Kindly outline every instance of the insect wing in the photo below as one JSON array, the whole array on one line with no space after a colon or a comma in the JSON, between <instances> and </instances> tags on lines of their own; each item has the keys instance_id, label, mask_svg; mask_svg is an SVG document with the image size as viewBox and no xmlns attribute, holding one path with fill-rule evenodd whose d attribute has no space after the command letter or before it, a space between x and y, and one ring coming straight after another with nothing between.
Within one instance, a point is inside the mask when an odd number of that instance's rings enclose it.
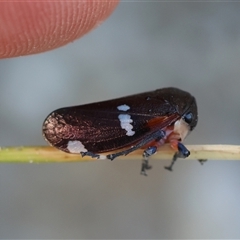
<instances>
[{"instance_id":1,"label":"insect wing","mask_svg":"<svg viewBox=\"0 0 240 240\"><path fill-rule=\"evenodd\" d=\"M106 152L127 147L137 143L146 135L157 129L163 129L176 121L180 117L178 113L175 112L173 107L167 102L160 98L154 98L154 92L150 92L148 93L140 94L118 99L78 106L59 109L51 113L44 122L43 129L44 136L50 144L66 152L78 153L86 151L97 153ZM69 142L74 145L69 146Z\"/></svg>"}]
</instances>

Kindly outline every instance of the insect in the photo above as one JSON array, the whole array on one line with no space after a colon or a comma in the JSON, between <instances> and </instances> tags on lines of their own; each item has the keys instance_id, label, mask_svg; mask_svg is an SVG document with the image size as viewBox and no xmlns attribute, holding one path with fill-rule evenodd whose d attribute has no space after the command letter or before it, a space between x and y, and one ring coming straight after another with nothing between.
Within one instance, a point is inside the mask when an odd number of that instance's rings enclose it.
<instances>
[{"instance_id":1,"label":"insect","mask_svg":"<svg viewBox=\"0 0 240 240\"><path fill-rule=\"evenodd\" d=\"M128 154L139 148L143 149L141 173L146 176L146 170L151 168L148 162L149 157L154 154L160 146L168 142L176 152L173 157L171 164L165 168L171 171L174 163L178 158L185 158L189 156L190 152L182 143L186 136L194 129L197 124L198 118L197 107L195 98L187 92L176 88L165 88L152 91L133 95L116 99L76 106L63 108L53 111L45 120L43 124L43 135L48 142L53 146L65 152L90 156L94 158L107 159L113 160L116 157Z\"/></svg>"}]
</instances>

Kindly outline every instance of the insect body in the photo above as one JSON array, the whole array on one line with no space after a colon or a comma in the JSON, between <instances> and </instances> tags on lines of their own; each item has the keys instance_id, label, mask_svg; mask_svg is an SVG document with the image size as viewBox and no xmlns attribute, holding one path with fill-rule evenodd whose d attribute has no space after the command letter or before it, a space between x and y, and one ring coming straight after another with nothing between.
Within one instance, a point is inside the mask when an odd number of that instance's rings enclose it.
<instances>
[{"instance_id":1,"label":"insect body","mask_svg":"<svg viewBox=\"0 0 240 240\"><path fill-rule=\"evenodd\" d=\"M128 154L139 148L143 148L143 154L142 173L146 175L146 170L151 168L148 164L148 157L155 153L159 147L165 143L170 143L172 148L176 150L172 164L167 169L172 171L172 166L175 160L179 157L187 157L190 153L182 143L181 143L191 130L196 126L198 118L195 98L187 92L181 90L176 88L165 88L157 90L106 101L70 107L63 108L53 111L45 120L43 124L43 134L46 140L53 146L65 152L91 156L103 159L113 159L119 156ZM104 154L111 151L111 154Z\"/></svg>"}]
</instances>

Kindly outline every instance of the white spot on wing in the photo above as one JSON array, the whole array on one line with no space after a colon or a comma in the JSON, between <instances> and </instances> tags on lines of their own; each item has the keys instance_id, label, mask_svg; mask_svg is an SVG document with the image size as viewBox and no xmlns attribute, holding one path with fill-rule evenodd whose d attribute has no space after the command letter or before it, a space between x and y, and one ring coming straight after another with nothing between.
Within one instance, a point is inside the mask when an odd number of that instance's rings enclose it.
<instances>
[{"instance_id":1,"label":"white spot on wing","mask_svg":"<svg viewBox=\"0 0 240 240\"><path fill-rule=\"evenodd\" d=\"M69 141L67 146L67 150L68 149L70 153L75 153L88 152L88 151L83 144L79 141Z\"/></svg>"},{"instance_id":2,"label":"white spot on wing","mask_svg":"<svg viewBox=\"0 0 240 240\"><path fill-rule=\"evenodd\" d=\"M126 114L119 114L118 118L119 118L121 126L121 128L126 130L127 131L126 135L129 136L133 136L135 133L135 131L132 131L133 126L132 125L131 123L134 121L132 120L130 115Z\"/></svg>"},{"instance_id":3,"label":"white spot on wing","mask_svg":"<svg viewBox=\"0 0 240 240\"><path fill-rule=\"evenodd\" d=\"M124 104L125 105L121 105L117 107L118 110L125 111L129 110L130 108L128 105Z\"/></svg>"}]
</instances>

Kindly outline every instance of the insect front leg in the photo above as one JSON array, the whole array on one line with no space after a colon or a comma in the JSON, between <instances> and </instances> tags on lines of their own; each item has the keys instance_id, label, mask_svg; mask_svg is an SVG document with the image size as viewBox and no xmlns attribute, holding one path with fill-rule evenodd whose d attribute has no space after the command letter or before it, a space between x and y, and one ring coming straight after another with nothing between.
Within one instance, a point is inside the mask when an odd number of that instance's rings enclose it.
<instances>
[{"instance_id":1,"label":"insect front leg","mask_svg":"<svg viewBox=\"0 0 240 240\"><path fill-rule=\"evenodd\" d=\"M207 159L198 159L198 160L202 166L206 161L207 163Z\"/></svg>"},{"instance_id":2,"label":"insect front leg","mask_svg":"<svg viewBox=\"0 0 240 240\"><path fill-rule=\"evenodd\" d=\"M178 142L177 145L178 151L174 154L171 164L169 166L165 166L165 170L166 169L170 171L171 171L174 169L172 168L174 164L178 158L185 158L189 156L190 155L190 151L180 142Z\"/></svg>"}]
</instances>

